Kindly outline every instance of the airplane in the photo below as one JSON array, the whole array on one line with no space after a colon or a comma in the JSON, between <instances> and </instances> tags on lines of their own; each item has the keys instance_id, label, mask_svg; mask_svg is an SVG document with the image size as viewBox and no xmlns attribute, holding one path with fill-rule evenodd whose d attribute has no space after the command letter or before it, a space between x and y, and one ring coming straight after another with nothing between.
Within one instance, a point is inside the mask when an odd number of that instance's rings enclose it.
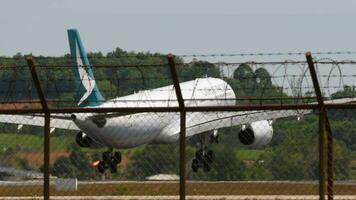
<instances>
[{"instance_id":1,"label":"airplane","mask_svg":"<svg viewBox=\"0 0 356 200\"><path fill-rule=\"evenodd\" d=\"M147 144L168 144L175 143L179 140L180 126L180 113L171 112L160 113L143 112L145 113L114 113L94 114L74 113L67 115L51 115L51 126L52 130L56 128L79 131L74 139L81 148L108 148L108 150L102 153L102 159L93 164L101 174L108 170L113 173L117 172L117 166L121 161L121 154L119 149L131 148ZM272 122L276 119L292 116L299 116L312 112L308 110L280 110L276 111L260 110L254 111L226 112L190 112L186 114L186 136L188 140L194 136L199 137L198 149L192 162L191 167L192 171L196 172L201 168L205 171L209 171L215 156L212 150L208 148L209 144L218 142L220 128L243 125L238 134L238 138L242 144L252 147L261 147L266 145L271 141L273 134ZM106 101L99 89L78 31L74 29L68 29L70 52L77 68L75 76L82 90L77 104L79 107L100 108L123 107L177 107L178 103L174 86L170 85L162 87L138 92L127 96L119 97ZM180 83L181 90L186 106L213 106L236 105L236 96L230 85L222 79L207 77ZM43 126L44 116L8 115L0 115L0 122L24 125ZM343 102L352 101L348 99Z\"/></svg>"}]
</instances>

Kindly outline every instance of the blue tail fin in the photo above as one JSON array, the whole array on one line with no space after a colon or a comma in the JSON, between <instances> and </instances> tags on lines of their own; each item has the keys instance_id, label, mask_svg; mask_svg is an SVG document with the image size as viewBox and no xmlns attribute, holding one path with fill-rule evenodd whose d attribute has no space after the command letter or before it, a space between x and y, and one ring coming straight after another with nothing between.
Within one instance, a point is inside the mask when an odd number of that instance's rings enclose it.
<instances>
[{"instance_id":1,"label":"blue tail fin","mask_svg":"<svg viewBox=\"0 0 356 200\"><path fill-rule=\"evenodd\" d=\"M79 93L78 104L80 107L93 106L98 106L103 103L105 99L104 99L99 90L96 82L85 51L80 38L78 31L75 29L67 29L70 48L71 56L73 60L77 67L76 74L76 81L79 86Z\"/></svg>"}]
</instances>

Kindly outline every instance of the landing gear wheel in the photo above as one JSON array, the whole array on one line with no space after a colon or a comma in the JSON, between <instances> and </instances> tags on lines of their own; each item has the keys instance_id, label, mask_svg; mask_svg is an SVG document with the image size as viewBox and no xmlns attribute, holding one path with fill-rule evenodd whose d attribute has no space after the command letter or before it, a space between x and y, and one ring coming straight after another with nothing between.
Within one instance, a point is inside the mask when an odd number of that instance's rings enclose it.
<instances>
[{"instance_id":1,"label":"landing gear wheel","mask_svg":"<svg viewBox=\"0 0 356 200\"><path fill-rule=\"evenodd\" d=\"M211 164L215 158L214 152L205 148L205 149L198 150L195 154L195 158L192 161L192 168L193 172L197 172L199 168L204 168L202 169L206 172L209 172L211 169L210 163Z\"/></svg>"},{"instance_id":2,"label":"landing gear wheel","mask_svg":"<svg viewBox=\"0 0 356 200\"><path fill-rule=\"evenodd\" d=\"M115 152L112 158L112 162L116 165L121 163L122 157L120 152Z\"/></svg>"},{"instance_id":3,"label":"landing gear wheel","mask_svg":"<svg viewBox=\"0 0 356 200\"><path fill-rule=\"evenodd\" d=\"M109 168L111 173L116 173L117 171L117 164L111 163L110 165L109 163Z\"/></svg>"},{"instance_id":4,"label":"landing gear wheel","mask_svg":"<svg viewBox=\"0 0 356 200\"><path fill-rule=\"evenodd\" d=\"M214 154L212 150L208 150L206 156L206 158L207 162L212 163L214 159Z\"/></svg>"},{"instance_id":5,"label":"landing gear wheel","mask_svg":"<svg viewBox=\"0 0 356 200\"><path fill-rule=\"evenodd\" d=\"M204 159L203 151L202 150L198 150L195 155L196 160L200 161L201 163Z\"/></svg>"},{"instance_id":6,"label":"landing gear wheel","mask_svg":"<svg viewBox=\"0 0 356 200\"><path fill-rule=\"evenodd\" d=\"M99 173L104 173L106 169L106 164L102 161L100 161L97 167Z\"/></svg>"},{"instance_id":7,"label":"landing gear wheel","mask_svg":"<svg viewBox=\"0 0 356 200\"><path fill-rule=\"evenodd\" d=\"M193 171L194 172L198 172L199 166L199 161L197 159L193 159L191 167Z\"/></svg>"},{"instance_id":8,"label":"landing gear wheel","mask_svg":"<svg viewBox=\"0 0 356 200\"><path fill-rule=\"evenodd\" d=\"M107 151L102 153L102 158L105 163L110 164L112 159L112 155L111 151Z\"/></svg>"},{"instance_id":9,"label":"landing gear wheel","mask_svg":"<svg viewBox=\"0 0 356 200\"><path fill-rule=\"evenodd\" d=\"M115 152L114 154L112 149L109 149L109 150L102 153L102 160L98 165L98 170L100 173L104 173L106 169L108 169L112 172L110 173L116 173L117 171L117 165L121 162L122 158L121 153L119 152Z\"/></svg>"}]
</instances>

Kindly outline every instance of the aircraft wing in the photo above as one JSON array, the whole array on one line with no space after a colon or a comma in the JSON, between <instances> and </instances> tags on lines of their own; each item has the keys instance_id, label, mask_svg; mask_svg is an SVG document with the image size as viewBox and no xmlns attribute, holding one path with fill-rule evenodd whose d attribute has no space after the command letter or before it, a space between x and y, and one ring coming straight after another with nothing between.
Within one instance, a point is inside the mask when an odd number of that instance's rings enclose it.
<instances>
[{"instance_id":1,"label":"aircraft wing","mask_svg":"<svg viewBox=\"0 0 356 200\"><path fill-rule=\"evenodd\" d=\"M259 111L223 112L203 112L187 113L186 124L186 136L189 137L204 132L221 128L247 124L257 121L264 120L274 120L279 118L283 118L293 116L301 116L305 114L311 113L311 110L284 110L270 111L263 110ZM180 128L180 124L179 120L175 122L163 129L163 134L174 135L179 134Z\"/></svg>"},{"instance_id":2,"label":"aircraft wing","mask_svg":"<svg viewBox=\"0 0 356 200\"><path fill-rule=\"evenodd\" d=\"M44 126L44 116L38 115L10 115L0 114L0 122L3 123L7 123L23 125L42 126ZM51 128L56 128L72 130L79 130L79 129L73 122L70 118L70 116L64 115L52 115L51 118L50 124Z\"/></svg>"},{"instance_id":3,"label":"aircraft wing","mask_svg":"<svg viewBox=\"0 0 356 200\"><path fill-rule=\"evenodd\" d=\"M251 123L256 121L265 120L271 120L293 116L299 116L310 113L312 110L282 110L270 111L263 110L259 111L229 112L201 112L187 113L186 132L187 137L204 132L221 128ZM44 126L44 117L41 115L12 115L0 114L0 123L8 123L21 125ZM71 130L80 130L73 122L70 117L70 114L52 114L50 124L51 128L57 128ZM167 133L169 135L179 134L180 126L179 119L166 127L162 131L163 134ZM356 98L341 98L343 99L338 99L323 101L326 103L356 103ZM106 118L121 116L129 113L108 113L99 115Z\"/></svg>"},{"instance_id":4,"label":"aircraft wing","mask_svg":"<svg viewBox=\"0 0 356 200\"><path fill-rule=\"evenodd\" d=\"M186 122L186 138L204 132L221 128L234 126L247 124L258 121L265 120L272 120L294 116L302 116L308 114L312 112L312 110L277 110L273 111L269 110L261 110L257 111L251 111L229 112L203 112L187 113ZM179 134L180 130L180 121L178 120L169 125L163 129L162 134L173 135ZM323 102L326 104L348 104L356 102L356 98L343 98L339 99L327 100Z\"/></svg>"}]
</instances>

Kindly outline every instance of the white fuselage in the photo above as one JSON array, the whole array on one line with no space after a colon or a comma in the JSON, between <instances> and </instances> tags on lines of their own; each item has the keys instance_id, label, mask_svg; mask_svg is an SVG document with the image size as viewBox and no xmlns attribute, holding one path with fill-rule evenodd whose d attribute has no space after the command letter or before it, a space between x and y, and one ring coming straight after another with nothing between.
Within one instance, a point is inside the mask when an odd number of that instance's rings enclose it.
<instances>
[{"instance_id":1,"label":"white fuselage","mask_svg":"<svg viewBox=\"0 0 356 200\"><path fill-rule=\"evenodd\" d=\"M173 124L179 123L180 113L150 113L123 114L123 116L107 117L105 125L101 127L94 123L89 115L79 114L74 122L83 132L96 141L106 146L114 148L129 148L144 144L161 143L171 143L176 142L179 138L175 131L169 132L163 130ZM235 105L235 94L231 87L223 80L215 78L202 78L180 83L182 93L186 106L200 106ZM143 91L130 95L113 99L104 103L97 107L105 108L120 107L124 108L137 107L177 107L178 104L173 84L164 87Z\"/></svg>"}]
</instances>

